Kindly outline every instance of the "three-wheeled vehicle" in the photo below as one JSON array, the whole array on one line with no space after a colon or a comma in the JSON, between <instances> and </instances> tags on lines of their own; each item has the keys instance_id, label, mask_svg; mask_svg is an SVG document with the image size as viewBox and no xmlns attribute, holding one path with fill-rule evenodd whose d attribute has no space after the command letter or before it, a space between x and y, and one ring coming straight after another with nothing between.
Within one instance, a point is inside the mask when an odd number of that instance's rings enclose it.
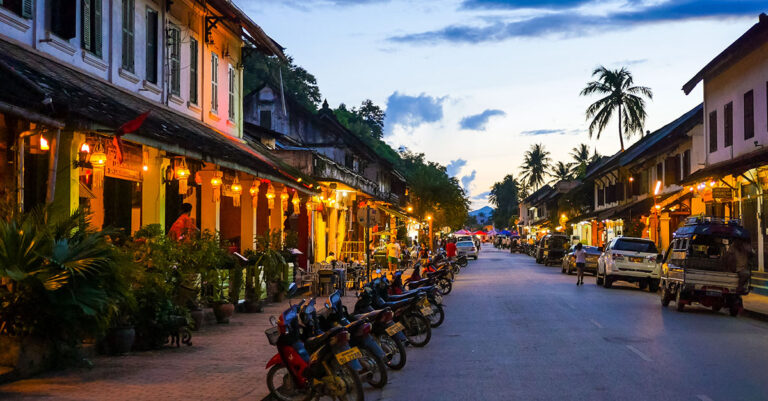
<instances>
[{"instance_id":1,"label":"three-wheeled vehicle","mask_svg":"<svg viewBox=\"0 0 768 401\"><path fill-rule=\"evenodd\" d=\"M724 307L728 308L731 316L736 316L742 308L742 296L749 291L748 281L739 286L739 274L733 271L732 263L728 263L725 256L728 249L735 241L742 240L749 241L749 233L740 225L740 221L733 219L729 220L707 217L691 217L674 234L673 239L665 254L658 257L661 267L661 304L666 307L674 299L677 311L682 311L685 306L695 302L718 311Z\"/></svg>"},{"instance_id":2,"label":"three-wheeled vehicle","mask_svg":"<svg viewBox=\"0 0 768 401\"><path fill-rule=\"evenodd\" d=\"M566 252L568 244L568 237L560 234L547 234L540 241L536 253L536 262L544 265L555 264L560 264Z\"/></svg>"}]
</instances>

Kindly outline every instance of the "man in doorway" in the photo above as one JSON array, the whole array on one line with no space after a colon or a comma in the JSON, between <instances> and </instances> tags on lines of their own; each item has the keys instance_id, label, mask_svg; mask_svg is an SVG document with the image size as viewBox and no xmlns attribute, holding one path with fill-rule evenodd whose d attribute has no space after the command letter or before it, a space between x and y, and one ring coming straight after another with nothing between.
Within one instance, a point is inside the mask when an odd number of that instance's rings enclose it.
<instances>
[{"instance_id":1,"label":"man in doorway","mask_svg":"<svg viewBox=\"0 0 768 401\"><path fill-rule=\"evenodd\" d=\"M189 241L197 230L194 220L190 216L192 209L192 205L189 203L183 203L181 210L181 214L178 219L174 222L167 235L173 240L178 241Z\"/></svg>"},{"instance_id":2,"label":"man in doorway","mask_svg":"<svg viewBox=\"0 0 768 401\"><path fill-rule=\"evenodd\" d=\"M388 263L390 272L394 272L398 265L398 261L401 253L401 249L394 236L390 236L390 242L387 246L387 251Z\"/></svg>"}]
</instances>

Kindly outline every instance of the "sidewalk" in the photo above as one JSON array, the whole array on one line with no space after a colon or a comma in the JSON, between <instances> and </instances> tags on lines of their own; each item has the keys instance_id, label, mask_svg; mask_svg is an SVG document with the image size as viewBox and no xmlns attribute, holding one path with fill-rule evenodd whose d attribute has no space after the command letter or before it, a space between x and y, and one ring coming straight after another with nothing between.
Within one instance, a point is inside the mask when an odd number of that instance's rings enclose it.
<instances>
[{"instance_id":1,"label":"sidewalk","mask_svg":"<svg viewBox=\"0 0 768 401\"><path fill-rule=\"evenodd\" d=\"M754 292L749 292L751 293L743 297L744 315L763 320L768 320L768 296L758 294Z\"/></svg>"},{"instance_id":2,"label":"sidewalk","mask_svg":"<svg viewBox=\"0 0 768 401\"><path fill-rule=\"evenodd\" d=\"M134 353L128 356L98 356L93 360L94 368L75 368L59 372L52 372L33 378L10 383L0 386L0 399L115 400L261 400L269 394L264 380L266 376L265 364L275 353L275 348L269 344L263 331L270 327L269 316L277 316L289 306L286 302L266 305L264 313L247 314L241 313L234 314L229 325L209 325L197 332L193 332L192 345L146 352ZM354 304L354 297L346 296L343 302L349 306Z\"/></svg>"}]
</instances>

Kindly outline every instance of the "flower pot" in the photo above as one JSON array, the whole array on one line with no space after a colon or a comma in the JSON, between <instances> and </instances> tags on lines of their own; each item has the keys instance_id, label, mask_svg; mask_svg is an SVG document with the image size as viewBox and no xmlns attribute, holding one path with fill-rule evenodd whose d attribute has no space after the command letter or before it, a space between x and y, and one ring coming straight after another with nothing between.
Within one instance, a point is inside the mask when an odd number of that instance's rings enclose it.
<instances>
[{"instance_id":1,"label":"flower pot","mask_svg":"<svg viewBox=\"0 0 768 401\"><path fill-rule=\"evenodd\" d=\"M204 315L204 311L201 309L196 309L198 310L194 310L190 311L190 315L193 321L192 330L198 330L202 327L203 323Z\"/></svg>"},{"instance_id":2,"label":"flower pot","mask_svg":"<svg viewBox=\"0 0 768 401\"><path fill-rule=\"evenodd\" d=\"M246 300L244 304L246 313L259 313L263 312L263 301L259 300L260 301L252 301Z\"/></svg>"},{"instance_id":3,"label":"flower pot","mask_svg":"<svg viewBox=\"0 0 768 401\"><path fill-rule=\"evenodd\" d=\"M221 324L228 323L230 318L234 312L234 304L228 303L223 304L213 304L213 311L216 318L217 323Z\"/></svg>"},{"instance_id":4,"label":"flower pot","mask_svg":"<svg viewBox=\"0 0 768 401\"><path fill-rule=\"evenodd\" d=\"M126 327L122 328L117 328L111 329L108 335L108 339L111 353L118 355L124 355L131 351L135 340L135 329L132 327Z\"/></svg>"}]
</instances>

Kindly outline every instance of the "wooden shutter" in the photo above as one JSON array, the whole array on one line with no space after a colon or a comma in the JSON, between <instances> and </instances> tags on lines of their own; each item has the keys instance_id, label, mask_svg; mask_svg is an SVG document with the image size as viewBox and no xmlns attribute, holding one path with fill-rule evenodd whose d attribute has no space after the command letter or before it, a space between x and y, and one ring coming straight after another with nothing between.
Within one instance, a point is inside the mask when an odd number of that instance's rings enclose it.
<instances>
[{"instance_id":1,"label":"wooden shutter","mask_svg":"<svg viewBox=\"0 0 768 401\"><path fill-rule=\"evenodd\" d=\"M744 118L744 140L750 139L754 137L754 92L751 90L744 94L744 112L743 110Z\"/></svg>"},{"instance_id":2,"label":"wooden shutter","mask_svg":"<svg viewBox=\"0 0 768 401\"><path fill-rule=\"evenodd\" d=\"M673 156L674 157L667 157L665 160L664 181L663 186L667 186L672 185L676 183L676 179L675 175L677 170L675 165L676 165L677 158Z\"/></svg>"},{"instance_id":3,"label":"wooden shutter","mask_svg":"<svg viewBox=\"0 0 768 401\"><path fill-rule=\"evenodd\" d=\"M146 15L146 67L145 76L146 80L153 83L157 83L157 43L158 36L157 32L158 26L158 13L148 8Z\"/></svg>"},{"instance_id":4,"label":"wooden shutter","mask_svg":"<svg viewBox=\"0 0 768 401\"><path fill-rule=\"evenodd\" d=\"M717 141L717 111L713 111L709 113L709 152L711 153L716 151L718 146Z\"/></svg>"},{"instance_id":5,"label":"wooden shutter","mask_svg":"<svg viewBox=\"0 0 768 401\"><path fill-rule=\"evenodd\" d=\"M122 68L130 72L134 72L134 0L123 0L122 15Z\"/></svg>"},{"instance_id":6,"label":"wooden shutter","mask_svg":"<svg viewBox=\"0 0 768 401\"><path fill-rule=\"evenodd\" d=\"M21 10L21 17L29 19L33 18L33 0L24 0L22 1ZM4 4L3 3L2 0L0 0L0 5Z\"/></svg>"},{"instance_id":7,"label":"wooden shutter","mask_svg":"<svg viewBox=\"0 0 768 401\"><path fill-rule=\"evenodd\" d=\"M92 21L92 26L91 33L93 41L92 42L92 52L99 57L103 56L102 55L102 0L92 0L92 14L93 12Z\"/></svg>"},{"instance_id":8,"label":"wooden shutter","mask_svg":"<svg viewBox=\"0 0 768 401\"><path fill-rule=\"evenodd\" d=\"M81 28L82 32L81 37L81 47L87 51L92 52L92 34L91 29L92 25L91 4L91 0L81 0L81 9L82 21Z\"/></svg>"},{"instance_id":9,"label":"wooden shutter","mask_svg":"<svg viewBox=\"0 0 768 401\"><path fill-rule=\"evenodd\" d=\"M724 106L724 147L728 147L733 145L733 102L730 102Z\"/></svg>"},{"instance_id":10,"label":"wooden shutter","mask_svg":"<svg viewBox=\"0 0 768 401\"><path fill-rule=\"evenodd\" d=\"M198 46L197 42L194 38L190 38L190 90L189 99L190 103L194 104L198 104L198 76L197 78L198 70Z\"/></svg>"}]
</instances>

